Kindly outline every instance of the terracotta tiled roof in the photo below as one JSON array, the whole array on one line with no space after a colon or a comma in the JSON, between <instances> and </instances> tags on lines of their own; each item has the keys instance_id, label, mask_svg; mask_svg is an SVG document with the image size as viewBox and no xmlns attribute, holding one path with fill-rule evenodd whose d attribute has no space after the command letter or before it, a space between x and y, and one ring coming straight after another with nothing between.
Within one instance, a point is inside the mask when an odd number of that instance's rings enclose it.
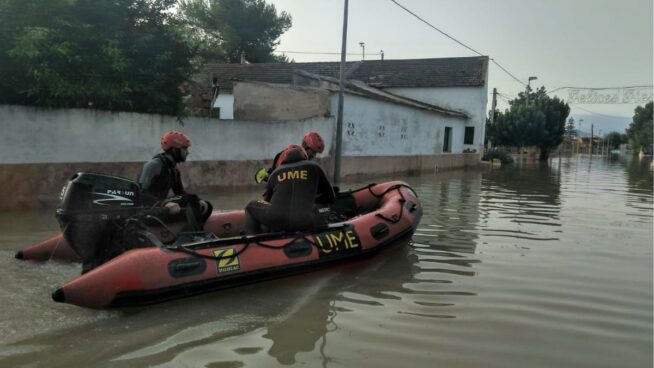
<instances>
[{"instance_id":1,"label":"terracotta tiled roof","mask_svg":"<svg viewBox=\"0 0 654 368\"><path fill-rule=\"evenodd\" d=\"M362 81L377 88L408 87L477 87L485 85L488 57L462 57L455 58L410 59L400 60L375 60L360 62L347 62L347 69L350 73L348 78ZM340 62L312 62L310 63L282 63L274 64L270 63L252 64L207 64L201 73L203 81L197 81L211 83L211 78L215 76L222 91L231 91L233 87L232 80L246 80L273 83L283 83L290 84L294 73L298 70L333 78L339 78Z\"/></svg>"}]
</instances>

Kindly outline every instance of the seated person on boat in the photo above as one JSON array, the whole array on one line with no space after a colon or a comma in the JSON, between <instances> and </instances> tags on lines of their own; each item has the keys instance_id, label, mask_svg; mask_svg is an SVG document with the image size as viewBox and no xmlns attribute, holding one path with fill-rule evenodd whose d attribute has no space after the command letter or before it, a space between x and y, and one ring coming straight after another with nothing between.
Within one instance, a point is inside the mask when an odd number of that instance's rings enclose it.
<instances>
[{"instance_id":1,"label":"seated person on boat","mask_svg":"<svg viewBox=\"0 0 654 368\"><path fill-rule=\"evenodd\" d=\"M163 152L156 155L144 165L138 180L141 187L141 205L151 206L157 204L162 204L169 209L170 215L179 215L183 206L192 212L186 216L193 230L201 230L202 226L212 212L212 205L207 201L201 200L196 196L185 192L177 164L185 162L189 154L190 140L186 134L176 131L170 131L163 135L160 142ZM175 196L171 198L167 197L172 191Z\"/></svg>"},{"instance_id":2,"label":"seated person on boat","mask_svg":"<svg viewBox=\"0 0 654 368\"><path fill-rule=\"evenodd\" d=\"M322 153L324 149L325 144L321 136L316 131L309 131L303 138L301 146L305 151L309 160L314 159L318 153ZM260 168L255 175L255 181L260 184L263 181L267 181L273 171L282 164L282 155L286 150L286 148L275 155L272 166L268 169Z\"/></svg>"},{"instance_id":3,"label":"seated person on boat","mask_svg":"<svg viewBox=\"0 0 654 368\"><path fill-rule=\"evenodd\" d=\"M260 233L264 224L270 232L284 231L310 231L325 225L321 222L316 203L327 205L334 202L335 196L332 188L324 172L319 165L309 159L304 149L297 145L289 145L282 153L280 157L281 165L272 172L266 186L266 190L263 200L253 201L246 206L245 231L247 235Z\"/></svg>"}]
</instances>

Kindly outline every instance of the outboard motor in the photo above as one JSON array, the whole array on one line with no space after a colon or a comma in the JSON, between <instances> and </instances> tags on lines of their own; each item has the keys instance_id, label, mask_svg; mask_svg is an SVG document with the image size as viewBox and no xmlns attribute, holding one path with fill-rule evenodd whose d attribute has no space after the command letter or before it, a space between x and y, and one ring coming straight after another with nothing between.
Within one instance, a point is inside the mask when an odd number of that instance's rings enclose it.
<instances>
[{"instance_id":1,"label":"outboard motor","mask_svg":"<svg viewBox=\"0 0 654 368\"><path fill-rule=\"evenodd\" d=\"M139 206L139 185L135 182L125 178L96 173L89 173L81 172L74 175L62 190L60 206L55 213L64 236L68 243L82 259L83 265L83 274L125 251L130 245L125 243L125 232L128 220L145 209Z\"/></svg>"}]
</instances>

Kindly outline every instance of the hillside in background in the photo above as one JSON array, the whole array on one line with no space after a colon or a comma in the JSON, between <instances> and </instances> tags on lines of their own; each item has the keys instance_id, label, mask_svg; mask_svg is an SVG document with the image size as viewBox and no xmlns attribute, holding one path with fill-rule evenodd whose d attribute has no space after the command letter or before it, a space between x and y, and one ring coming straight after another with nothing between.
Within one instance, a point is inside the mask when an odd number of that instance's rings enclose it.
<instances>
[{"instance_id":1,"label":"hillside in background","mask_svg":"<svg viewBox=\"0 0 654 368\"><path fill-rule=\"evenodd\" d=\"M601 135L604 136L611 132L615 131L620 133L624 133L633 119L630 117L613 117L605 115L596 115L589 114L585 115L572 115L575 121L575 125L578 130L580 119L583 119L580 132L582 136L590 136L591 132L591 123L594 127L594 135L596 136L600 135L600 129L601 131Z\"/></svg>"}]
</instances>

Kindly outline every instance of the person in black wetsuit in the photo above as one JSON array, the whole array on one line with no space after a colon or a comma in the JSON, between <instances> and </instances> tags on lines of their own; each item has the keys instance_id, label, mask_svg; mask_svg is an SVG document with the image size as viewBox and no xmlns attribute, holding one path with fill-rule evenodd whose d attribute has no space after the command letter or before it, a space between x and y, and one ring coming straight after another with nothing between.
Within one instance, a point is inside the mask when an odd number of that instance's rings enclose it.
<instances>
[{"instance_id":1,"label":"person in black wetsuit","mask_svg":"<svg viewBox=\"0 0 654 368\"><path fill-rule=\"evenodd\" d=\"M272 172L266 186L266 190L263 200L250 202L246 208L245 231L248 235L261 233L261 225L267 226L269 231L310 231L322 225L317 212L316 203L328 205L334 202L335 196L331 186L325 174L318 164L309 160L307 155L303 148L297 145L289 145L281 154L280 159L281 165Z\"/></svg>"},{"instance_id":2,"label":"person in black wetsuit","mask_svg":"<svg viewBox=\"0 0 654 368\"><path fill-rule=\"evenodd\" d=\"M148 206L163 204L173 216L180 214L182 207L190 208L199 227L207 220L213 208L208 201L201 200L195 195L186 193L176 164L185 162L188 155L188 149L191 145L191 141L186 134L176 131L170 131L163 135L160 142L163 152L156 155L145 164L139 176L138 181L141 187L141 204ZM169 198L171 190L175 197Z\"/></svg>"},{"instance_id":3,"label":"person in black wetsuit","mask_svg":"<svg viewBox=\"0 0 654 368\"><path fill-rule=\"evenodd\" d=\"M308 159L311 160L319 153L324 151L325 144L321 136L316 131L309 131L303 138L301 145L307 155ZM282 163L281 156L285 149L275 155L272 166L266 170L267 169L261 168L255 175L255 180L259 183L262 181L267 181L271 173Z\"/></svg>"}]
</instances>

